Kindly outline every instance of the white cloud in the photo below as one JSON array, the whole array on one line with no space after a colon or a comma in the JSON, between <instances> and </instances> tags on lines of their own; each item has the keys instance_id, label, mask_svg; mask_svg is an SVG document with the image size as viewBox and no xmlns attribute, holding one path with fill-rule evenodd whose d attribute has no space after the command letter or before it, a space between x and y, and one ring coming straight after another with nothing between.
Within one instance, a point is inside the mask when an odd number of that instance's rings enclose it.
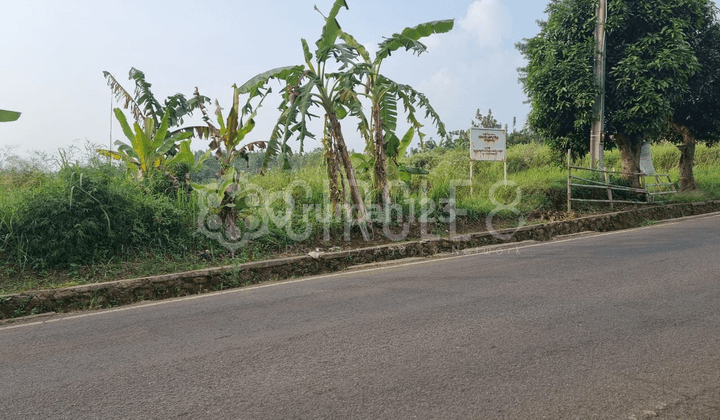
<instances>
[{"instance_id":1,"label":"white cloud","mask_svg":"<svg viewBox=\"0 0 720 420\"><path fill-rule=\"evenodd\" d=\"M441 36L443 36L438 34L434 34L420 40L428 49L428 51L431 51L438 48L441 44Z\"/></svg>"},{"instance_id":2,"label":"white cloud","mask_svg":"<svg viewBox=\"0 0 720 420\"><path fill-rule=\"evenodd\" d=\"M461 30L475 36L481 48L498 48L503 45L503 41L512 35L510 11L500 0L475 0L469 7L466 15L459 23Z\"/></svg>"},{"instance_id":3,"label":"white cloud","mask_svg":"<svg viewBox=\"0 0 720 420\"><path fill-rule=\"evenodd\" d=\"M450 88L454 88L458 84L459 80L455 76L451 74L447 68L442 68L434 74L430 80L430 85L439 90L446 90Z\"/></svg>"}]
</instances>

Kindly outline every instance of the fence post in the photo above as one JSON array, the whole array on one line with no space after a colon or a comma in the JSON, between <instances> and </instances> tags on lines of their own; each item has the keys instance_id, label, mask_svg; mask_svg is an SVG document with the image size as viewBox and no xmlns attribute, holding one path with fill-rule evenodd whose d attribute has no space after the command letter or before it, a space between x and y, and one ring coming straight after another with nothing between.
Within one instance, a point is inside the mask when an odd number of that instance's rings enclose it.
<instances>
[{"instance_id":1,"label":"fence post","mask_svg":"<svg viewBox=\"0 0 720 420\"><path fill-rule=\"evenodd\" d=\"M571 180L572 174L571 176L572 171L571 170L571 149L568 149L567 159L568 165L568 171L567 192L567 212L570 213L571 211Z\"/></svg>"},{"instance_id":2,"label":"fence post","mask_svg":"<svg viewBox=\"0 0 720 420\"><path fill-rule=\"evenodd\" d=\"M614 210L613 198L611 186L610 185L609 174L606 169L605 171L604 169L604 175L605 181L607 185L607 190L608 198L610 205L610 210Z\"/></svg>"}]
</instances>

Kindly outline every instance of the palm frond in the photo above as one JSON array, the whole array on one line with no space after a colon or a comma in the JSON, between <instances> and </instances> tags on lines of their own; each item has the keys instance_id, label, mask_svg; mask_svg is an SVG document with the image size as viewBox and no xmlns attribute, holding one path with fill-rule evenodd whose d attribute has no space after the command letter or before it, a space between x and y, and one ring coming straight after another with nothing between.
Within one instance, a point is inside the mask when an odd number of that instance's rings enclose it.
<instances>
[{"instance_id":1,"label":"palm frond","mask_svg":"<svg viewBox=\"0 0 720 420\"><path fill-rule=\"evenodd\" d=\"M117 102L123 104L123 109L129 109L135 121L140 124L144 123L146 117L140 107L129 92L127 92L111 73L103 70L103 74L114 95Z\"/></svg>"},{"instance_id":2,"label":"palm frond","mask_svg":"<svg viewBox=\"0 0 720 420\"><path fill-rule=\"evenodd\" d=\"M366 64L371 62L370 56L366 48L351 35L341 30L339 33L339 37L351 48L353 48L363 59Z\"/></svg>"},{"instance_id":3,"label":"palm frond","mask_svg":"<svg viewBox=\"0 0 720 420\"><path fill-rule=\"evenodd\" d=\"M403 47L407 50L411 50L418 55L426 51L427 47L418 40L433 34L444 33L450 31L454 25L454 20L450 19L448 20L434 21L421 24L414 27L405 28L401 33L394 34L379 44L379 49L376 55L376 62L380 61L389 56L396 50Z\"/></svg>"},{"instance_id":4,"label":"palm frond","mask_svg":"<svg viewBox=\"0 0 720 420\"><path fill-rule=\"evenodd\" d=\"M202 139L208 139L220 136L220 133L216 127L210 125L208 126L189 126L185 127L175 130L169 132L169 136L175 136L182 133L189 133L193 136Z\"/></svg>"},{"instance_id":5,"label":"palm frond","mask_svg":"<svg viewBox=\"0 0 720 420\"><path fill-rule=\"evenodd\" d=\"M267 145L267 141L255 141L248 143L244 144L237 152L240 157L245 160L249 164L249 154L257 149L266 149Z\"/></svg>"},{"instance_id":6,"label":"palm frond","mask_svg":"<svg viewBox=\"0 0 720 420\"><path fill-rule=\"evenodd\" d=\"M339 24L336 19L341 7L349 9L345 0L335 0L333 5L329 14L325 19L326 23L323 27L321 36L316 43L317 49L316 56L319 62L323 61L327 58L330 51L334 46L341 29ZM315 9L319 11L316 6Z\"/></svg>"},{"instance_id":7,"label":"palm frond","mask_svg":"<svg viewBox=\"0 0 720 420\"><path fill-rule=\"evenodd\" d=\"M145 115L150 117L155 121L156 125L159 125L160 120L164 115L163 108L150 89L152 84L146 81L145 74L141 71L133 67L129 72L129 79L134 80L135 84L135 99L139 107L143 109Z\"/></svg>"},{"instance_id":8,"label":"palm frond","mask_svg":"<svg viewBox=\"0 0 720 420\"><path fill-rule=\"evenodd\" d=\"M253 92L266 84L271 79L285 80L289 83L293 83L303 71L303 66L286 66L277 68L258 74L237 88L240 94L251 93L252 97Z\"/></svg>"},{"instance_id":9,"label":"palm frond","mask_svg":"<svg viewBox=\"0 0 720 420\"><path fill-rule=\"evenodd\" d=\"M390 91L383 94L379 104L380 108L380 115L384 129L387 133L389 131L394 132L397 127L397 93Z\"/></svg>"},{"instance_id":10,"label":"palm frond","mask_svg":"<svg viewBox=\"0 0 720 420\"><path fill-rule=\"evenodd\" d=\"M425 95L410 86L397 83L381 75L381 83L388 85L391 90L398 95L398 99L402 100L407 117L407 121L413 125L421 139L425 136L419 129L423 126L418 120L415 114L416 110L416 106L425 110L424 118L429 118L436 127L440 136L445 138L446 132L445 126L440 117L434 109Z\"/></svg>"},{"instance_id":11,"label":"palm frond","mask_svg":"<svg viewBox=\"0 0 720 420\"><path fill-rule=\"evenodd\" d=\"M196 87L193 95L195 102L196 106L200 109L203 115L203 120L208 126L213 128L217 131L213 124L212 126L211 120L206 107L205 108L205 103L209 103L210 99L202 95L200 95L198 87Z\"/></svg>"},{"instance_id":12,"label":"palm frond","mask_svg":"<svg viewBox=\"0 0 720 420\"><path fill-rule=\"evenodd\" d=\"M184 95L178 92L177 94L170 96L164 101L165 105L164 107L165 113L169 115L169 127L175 127L184 123L183 118L186 116L191 114L193 110L193 106L196 106L196 98L191 98L191 100L186 99Z\"/></svg>"}]
</instances>

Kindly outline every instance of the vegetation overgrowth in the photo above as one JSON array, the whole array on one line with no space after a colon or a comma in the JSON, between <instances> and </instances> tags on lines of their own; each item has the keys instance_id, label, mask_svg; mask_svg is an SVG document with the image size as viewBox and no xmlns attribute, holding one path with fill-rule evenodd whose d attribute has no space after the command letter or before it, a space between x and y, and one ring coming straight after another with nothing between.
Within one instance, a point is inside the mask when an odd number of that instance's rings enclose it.
<instances>
[{"instance_id":1,"label":"vegetation overgrowth","mask_svg":"<svg viewBox=\"0 0 720 420\"><path fill-rule=\"evenodd\" d=\"M337 19L348 6L345 0L334 0L315 45L301 39L301 64L267 70L234 87L232 106L225 112L216 100L214 112L209 109L210 99L195 91L189 99L180 93L159 101L142 71L132 68L128 77L136 85L132 95L108 71L103 73L121 108L113 110L127 141L116 141L117 150L93 148L83 160L73 159L69 150L54 158L39 154L26 161L0 149L0 293L101 281L258 260L276 255L352 247L517 225L528 222L575 216L564 213L567 174L563 155L570 145L577 165L587 166L587 128L592 119L596 88L588 71L578 80L575 63L588 70L591 57L592 2L572 0L551 3L549 21L541 24L541 35L517 45L530 61L520 75L533 106L528 125L507 135L507 183L501 163L469 161L470 130L448 131L424 94L382 75L381 63L393 53L404 50L418 56L427 50L421 39L453 30L454 20L439 20L408 27L382 40L373 56L351 35L342 30ZM639 188L640 139L653 143L655 168L681 181L676 186L686 192L669 199L688 201L716 198L715 185L719 180L720 157L713 138L705 136L696 151L692 128L674 121L675 133L666 126L670 117L682 119L681 107L698 101L680 93L692 91L711 103L717 102L703 92L716 88L711 56L698 65L686 55L708 53L720 38L720 26L707 0L692 0L697 6L683 27L706 30L704 40L682 54L667 54L659 71L648 73L640 106L634 96L609 112L609 148L614 140L617 150L605 153L606 166L621 170L623 176L610 175L611 181ZM280 116L268 137L260 140L252 138L258 112L273 90L271 83L279 83ZM669 51L688 46L683 36L656 28L652 18L627 36L634 43L636 35L671 38ZM566 31L563 17L575 16L568 4L587 15L572 42L556 44L554 33ZM546 50L576 51L564 74L580 84L568 90ZM324 122L314 152L304 153L305 141L316 137L307 124L314 117ZM489 109L486 116L477 111L471 127L502 128ZM366 142L365 150L353 154L347 149L348 126ZM425 139L419 112L437 129L440 140ZM609 192L582 187L573 197L598 199ZM662 69L683 70L678 87L667 82ZM624 69L613 91L621 91L637 69ZM628 202L637 201L639 192L627 188L614 196ZM185 126L182 118L201 112L203 125ZM191 139L208 142L205 150L192 153ZM542 101L565 91L556 109ZM586 203L575 206L574 211L592 212L600 210ZM404 134L397 132L401 115L410 127ZM716 129L716 117L702 119ZM300 154L294 154L290 139L299 145ZM3 113L3 122L20 115ZM651 98L666 98L668 103L653 103ZM609 29L624 30L619 20ZM420 149L409 149L417 136Z\"/></svg>"},{"instance_id":2,"label":"vegetation overgrowth","mask_svg":"<svg viewBox=\"0 0 720 420\"><path fill-rule=\"evenodd\" d=\"M243 172L244 182L270 194L291 191L294 210L288 223L278 222L288 205L281 199L252 208L244 217L268 220L269 230L238 249L232 257L230 251L198 230L198 192L175 187L166 177L147 178L138 184L126 176L123 168L96 156L72 164L61 158L58 170L45 170L16 158L0 162L0 294L112 280L239 263L320 249L359 247L391 241L382 231L382 215L376 214L370 241L363 240L356 226L347 240L343 215L322 220L318 204L326 201L326 171L320 151L295 157L299 163L291 172L273 168L262 174ZM451 180L469 180L469 152L463 147L416 152L400 160L403 164L426 169L429 174L413 176L407 186L391 190L405 221L412 217L417 221L427 212L429 234L449 235L449 223L435 220L449 217L442 201L450 197ZM504 211L495 216L495 226L513 225L521 214L530 221L564 210L567 171L545 144L529 143L508 148L508 179L518 185L522 195L514 211ZM490 189L503 178L503 164L475 161L472 189L467 184L456 188L456 208L467 213L458 217L459 230L484 230L486 218L499 204L510 204L516 197L516 188L496 188L494 204L489 195ZM696 157L697 192L675 195L676 202L720 198L720 148L699 145ZM678 180L678 148L671 144L653 145L653 163L657 171L669 173L674 180ZM604 154L608 167L619 166L619 153L615 151ZM403 239L416 239L420 234L415 226ZM393 213L391 232L402 230ZM306 192L297 187L299 182L310 187ZM303 219L303 208L311 208L310 214ZM581 211L597 211L603 208L588 208ZM587 162L581 160L575 164L586 166Z\"/></svg>"}]
</instances>

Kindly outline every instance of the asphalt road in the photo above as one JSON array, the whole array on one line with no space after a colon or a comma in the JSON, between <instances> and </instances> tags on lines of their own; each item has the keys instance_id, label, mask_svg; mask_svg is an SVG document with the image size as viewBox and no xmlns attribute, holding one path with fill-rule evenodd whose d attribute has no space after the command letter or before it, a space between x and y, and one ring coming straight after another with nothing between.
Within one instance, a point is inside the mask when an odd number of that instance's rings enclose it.
<instances>
[{"instance_id":1,"label":"asphalt road","mask_svg":"<svg viewBox=\"0 0 720 420\"><path fill-rule=\"evenodd\" d=\"M413 419L720 419L720 214L627 231L570 238L495 251L257 286L200 296L0 325L0 419Z\"/></svg>"}]
</instances>

